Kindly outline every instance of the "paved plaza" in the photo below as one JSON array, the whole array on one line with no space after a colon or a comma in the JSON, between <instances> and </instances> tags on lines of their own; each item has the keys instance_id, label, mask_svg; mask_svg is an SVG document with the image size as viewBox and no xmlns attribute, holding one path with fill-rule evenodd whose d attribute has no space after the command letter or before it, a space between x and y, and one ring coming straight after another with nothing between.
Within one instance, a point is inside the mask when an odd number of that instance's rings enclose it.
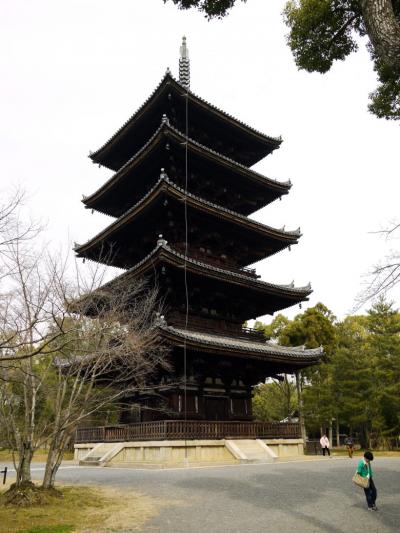
<instances>
[{"instance_id":1,"label":"paved plaza","mask_svg":"<svg viewBox=\"0 0 400 533\"><path fill-rule=\"evenodd\" d=\"M378 513L366 511L364 492L352 484L351 480L358 459L336 458L320 458L312 461L302 461L267 464L168 470L143 470L108 468L87 468L65 464L59 472L58 482L85 485L89 484L114 486L143 493L160 501L160 512L143 528L143 533L251 533L266 532L288 533L317 532L340 533L379 533L400 531L400 458L377 458L374 462L375 479L378 490ZM41 475L40 465L35 466L34 475Z\"/></svg>"}]
</instances>

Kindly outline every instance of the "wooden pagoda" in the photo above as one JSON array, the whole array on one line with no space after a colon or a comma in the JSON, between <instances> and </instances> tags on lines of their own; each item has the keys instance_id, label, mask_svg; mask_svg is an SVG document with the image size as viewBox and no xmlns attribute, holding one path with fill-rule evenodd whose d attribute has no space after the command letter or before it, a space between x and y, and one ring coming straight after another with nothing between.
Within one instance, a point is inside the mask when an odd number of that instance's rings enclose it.
<instances>
[{"instance_id":1,"label":"wooden pagoda","mask_svg":"<svg viewBox=\"0 0 400 533\"><path fill-rule=\"evenodd\" d=\"M159 333L170 346L173 371L159 376L154 384L154 394L129 399L134 407L121 412L121 423L128 424L157 420L214 421L252 421L252 388L269 377L298 370L319 363L321 349L289 348L270 343L261 333L244 327L245 321L281 310L306 300L311 292L310 286L279 285L263 281L249 266L297 243L301 232L273 228L253 220L247 216L288 193L292 183L270 179L251 169L253 165L279 147L282 140L260 133L197 96L189 88L189 62L185 40L181 49L179 82L168 70L151 96L102 147L90 155L92 161L113 171L109 180L94 193L82 200L86 208L102 212L115 219L108 227L84 244L74 247L78 257L104 262L125 269L121 277L128 280L144 276L157 282L166 300L166 312L158 321Z\"/></svg>"}]
</instances>

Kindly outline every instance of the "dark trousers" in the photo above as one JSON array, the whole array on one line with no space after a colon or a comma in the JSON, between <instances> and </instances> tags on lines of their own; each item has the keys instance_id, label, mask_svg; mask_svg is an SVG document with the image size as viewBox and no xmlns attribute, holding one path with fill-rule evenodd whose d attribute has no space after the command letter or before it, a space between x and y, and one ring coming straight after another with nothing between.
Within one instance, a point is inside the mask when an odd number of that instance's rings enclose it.
<instances>
[{"instance_id":1,"label":"dark trousers","mask_svg":"<svg viewBox=\"0 0 400 533\"><path fill-rule=\"evenodd\" d=\"M325 456L325 452L327 452L329 457L330 455L330 451L328 447L324 447L322 448L323 456Z\"/></svg>"},{"instance_id":2,"label":"dark trousers","mask_svg":"<svg viewBox=\"0 0 400 533\"><path fill-rule=\"evenodd\" d=\"M370 479L369 487L365 489L364 490L367 502L368 507L370 508L374 506L376 501L377 496L377 492L376 488L372 479Z\"/></svg>"}]
</instances>

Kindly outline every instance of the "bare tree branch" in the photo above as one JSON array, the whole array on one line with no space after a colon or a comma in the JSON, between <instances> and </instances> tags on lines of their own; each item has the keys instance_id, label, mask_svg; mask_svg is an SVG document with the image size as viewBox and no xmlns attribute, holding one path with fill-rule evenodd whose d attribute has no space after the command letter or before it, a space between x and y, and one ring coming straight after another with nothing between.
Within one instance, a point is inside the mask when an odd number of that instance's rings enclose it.
<instances>
[{"instance_id":1,"label":"bare tree branch","mask_svg":"<svg viewBox=\"0 0 400 533\"><path fill-rule=\"evenodd\" d=\"M9 447L16 452L17 484L30 480L30 465L35 449L46 444L49 449L43 484L48 487L52 485L63 454L78 423L88 419L104 409L119 406L131 395L157 388L155 376L161 369L168 369L167 350L158 337L155 319L157 311L161 310L157 287L149 286L145 280L119 278L112 286L103 283L104 269L92 264L88 276L74 269L71 276L68 259L59 254L55 257L38 248L37 242L15 240L7 244L1 260L7 266L6 291L0 292L0 426L5 428L3 438Z\"/></svg>"},{"instance_id":2,"label":"bare tree branch","mask_svg":"<svg viewBox=\"0 0 400 533\"><path fill-rule=\"evenodd\" d=\"M353 312L357 311L367 302L385 294L394 288L400 281L400 251L394 251L389 254L379 263L375 265L371 271L366 276L367 280L365 289L357 296ZM398 238L400 227L400 223L393 221L389 227L371 233L377 234L383 237L388 241Z\"/></svg>"}]
</instances>

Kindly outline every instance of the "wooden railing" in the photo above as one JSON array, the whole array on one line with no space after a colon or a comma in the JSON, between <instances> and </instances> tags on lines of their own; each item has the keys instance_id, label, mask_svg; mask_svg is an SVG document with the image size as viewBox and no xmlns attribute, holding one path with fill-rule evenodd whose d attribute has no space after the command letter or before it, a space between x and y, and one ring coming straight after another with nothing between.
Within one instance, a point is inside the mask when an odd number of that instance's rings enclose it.
<instances>
[{"instance_id":1,"label":"wooden railing","mask_svg":"<svg viewBox=\"0 0 400 533\"><path fill-rule=\"evenodd\" d=\"M199 317L194 315L189 315L188 320L188 330L199 331L204 333L208 333L247 340L252 341L265 343L267 339L263 331L245 327L239 324L231 323L225 320L211 319L203 317ZM174 312L167 316L167 321L168 325L180 328L185 328L186 322L185 315Z\"/></svg>"},{"instance_id":2,"label":"wooden railing","mask_svg":"<svg viewBox=\"0 0 400 533\"><path fill-rule=\"evenodd\" d=\"M163 421L146 422L127 425L122 425L95 427L83 427L76 430L75 443L117 442L156 440L209 439L240 438L300 438L300 427L298 423L260 422L218 421L194 421L167 420Z\"/></svg>"}]
</instances>

